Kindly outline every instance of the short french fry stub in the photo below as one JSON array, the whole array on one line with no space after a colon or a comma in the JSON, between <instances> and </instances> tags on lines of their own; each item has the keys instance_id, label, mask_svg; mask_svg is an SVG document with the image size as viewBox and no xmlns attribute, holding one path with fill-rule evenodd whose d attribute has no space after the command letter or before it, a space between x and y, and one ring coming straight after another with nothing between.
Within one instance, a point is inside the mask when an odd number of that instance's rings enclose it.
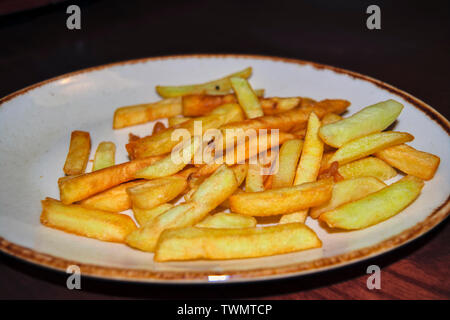
<instances>
[{"instance_id":1,"label":"short french fry stub","mask_svg":"<svg viewBox=\"0 0 450 320\"><path fill-rule=\"evenodd\" d=\"M115 163L115 157L116 147L114 143L112 142L101 142L98 146L95 154L94 159L92 171L94 171L108 167L113 166Z\"/></svg>"},{"instance_id":2,"label":"short french fry stub","mask_svg":"<svg viewBox=\"0 0 450 320\"><path fill-rule=\"evenodd\" d=\"M80 131L74 131L71 133L71 137L69 149L63 170L66 175L76 175L84 173L89 157L91 147L91 143L90 136L88 132Z\"/></svg>"}]
</instances>

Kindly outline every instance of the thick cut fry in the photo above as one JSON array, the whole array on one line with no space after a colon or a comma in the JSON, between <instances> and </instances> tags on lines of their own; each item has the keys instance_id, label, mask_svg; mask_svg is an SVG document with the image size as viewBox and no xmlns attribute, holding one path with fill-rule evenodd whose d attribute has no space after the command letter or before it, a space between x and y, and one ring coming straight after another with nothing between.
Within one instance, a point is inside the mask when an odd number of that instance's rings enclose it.
<instances>
[{"instance_id":1,"label":"thick cut fry","mask_svg":"<svg viewBox=\"0 0 450 320\"><path fill-rule=\"evenodd\" d=\"M389 165L385 162L377 158L373 157L368 157L359 160L348 163L339 167L338 171L345 179L349 179L361 177L369 177L367 176L375 177L381 180L387 180L396 176L397 174L396 170Z\"/></svg>"},{"instance_id":2,"label":"thick cut fry","mask_svg":"<svg viewBox=\"0 0 450 320\"><path fill-rule=\"evenodd\" d=\"M167 202L173 199L182 193L186 189L187 181L182 177L173 176L152 180L126 190L131 200L133 207L136 207L144 209L151 209L159 205Z\"/></svg>"},{"instance_id":3,"label":"thick cut fry","mask_svg":"<svg viewBox=\"0 0 450 320\"><path fill-rule=\"evenodd\" d=\"M402 144L379 151L375 155L406 174L412 175L425 180L429 180L432 179L440 163L440 158L430 153L419 151L410 146Z\"/></svg>"},{"instance_id":4,"label":"thick cut fry","mask_svg":"<svg viewBox=\"0 0 450 320\"><path fill-rule=\"evenodd\" d=\"M134 217L138 223L141 227L147 224L152 220L163 213L174 207L174 205L169 203L165 203L151 209L144 209L136 207L132 208L134 215Z\"/></svg>"},{"instance_id":5,"label":"thick cut fry","mask_svg":"<svg viewBox=\"0 0 450 320\"><path fill-rule=\"evenodd\" d=\"M233 213L220 212L213 215L208 216L203 220L195 225L196 227L207 228L251 228L256 226L257 222L254 217L237 214Z\"/></svg>"},{"instance_id":6,"label":"thick cut fry","mask_svg":"<svg viewBox=\"0 0 450 320\"><path fill-rule=\"evenodd\" d=\"M172 136L177 129L186 129L189 134L193 136L195 127L201 125L203 134L207 129L217 128L226 123L236 121L243 119L243 113L241 107L237 104L228 104L220 106L209 115L204 117L195 118L176 126L165 130L154 135L148 136L128 144L127 148L132 158L141 158L149 156L161 155L171 152L172 148L176 146L181 140L183 136L179 136L176 140Z\"/></svg>"},{"instance_id":7,"label":"thick cut fry","mask_svg":"<svg viewBox=\"0 0 450 320\"><path fill-rule=\"evenodd\" d=\"M297 166L300 156L303 147L304 141L299 139L287 140L289 141L284 142L280 149L279 158L279 162L278 171L273 177L272 188L276 188L287 187L292 186L295 176Z\"/></svg>"},{"instance_id":8,"label":"thick cut fry","mask_svg":"<svg viewBox=\"0 0 450 320\"><path fill-rule=\"evenodd\" d=\"M252 68L250 67L243 70L229 75L223 78L211 81L206 83L190 85L180 86L156 86L156 90L160 96L164 98L177 97L186 95L191 94L203 94L207 93L211 94L212 92L217 93L228 93L231 89L230 77L238 77L246 79L250 77L252 73Z\"/></svg>"},{"instance_id":9,"label":"thick cut fry","mask_svg":"<svg viewBox=\"0 0 450 320\"><path fill-rule=\"evenodd\" d=\"M92 171L100 170L101 169L112 166L115 164L115 157L116 147L114 143L110 142L101 142L98 146L95 154L94 159Z\"/></svg>"},{"instance_id":10,"label":"thick cut fry","mask_svg":"<svg viewBox=\"0 0 450 320\"><path fill-rule=\"evenodd\" d=\"M232 77L230 80L233 89L236 95L240 105L241 105L245 113L247 118L251 119L263 116L264 114L262 109L258 98L254 92L252 88L246 79L236 77Z\"/></svg>"},{"instance_id":11,"label":"thick cut fry","mask_svg":"<svg viewBox=\"0 0 450 320\"><path fill-rule=\"evenodd\" d=\"M112 212L119 212L127 210L131 208L131 201L128 195L127 190L128 188L135 187L144 183L145 183L145 180L138 180L124 183L95 195L86 199L82 200L79 204L87 208L102 210Z\"/></svg>"},{"instance_id":12,"label":"thick cut fry","mask_svg":"<svg viewBox=\"0 0 450 320\"><path fill-rule=\"evenodd\" d=\"M308 210L303 210L289 214L286 214L281 217L279 222L280 224L295 223L305 223L306 219L308 215Z\"/></svg>"},{"instance_id":13,"label":"thick cut fry","mask_svg":"<svg viewBox=\"0 0 450 320\"><path fill-rule=\"evenodd\" d=\"M152 179L169 176L175 174L183 169L187 165L191 162L192 157L200 146L200 137L193 137L184 147L182 142L178 145L182 148L175 147L170 154L135 173L136 178Z\"/></svg>"},{"instance_id":14,"label":"thick cut fry","mask_svg":"<svg viewBox=\"0 0 450 320\"><path fill-rule=\"evenodd\" d=\"M168 119L168 123L169 127L173 127L182 123L188 122L186 121L193 119L189 117L172 117Z\"/></svg>"},{"instance_id":15,"label":"thick cut fry","mask_svg":"<svg viewBox=\"0 0 450 320\"><path fill-rule=\"evenodd\" d=\"M166 99L153 103L142 104L122 107L117 109L114 114L113 129L117 129L149 122L154 120L173 117L182 114L182 109L181 98L172 98L170 99Z\"/></svg>"},{"instance_id":16,"label":"thick cut fry","mask_svg":"<svg viewBox=\"0 0 450 320\"><path fill-rule=\"evenodd\" d=\"M334 123L343 119L343 117L334 113L328 113L323 117L321 123L322 121L322 126L328 125L329 124Z\"/></svg>"},{"instance_id":17,"label":"thick cut fry","mask_svg":"<svg viewBox=\"0 0 450 320\"><path fill-rule=\"evenodd\" d=\"M162 157L150 157L148 158L140 159L116 165L92 172L64 179L58 180L58 184L60 193L60 199L64 204L68 204L85 199L102 191L109 189L122 183L130 181L135 179L135 173L139 170L150 165Z\"/></svg>"},{"instance_id":18,"label":"thick cut fry","mask_svg":"<svg viewBox=\"0 0 450 320\"><path fill-rule=\"evenodd\" d=\"M298 107L307 106L311 106L315 101L307 98L295 97L280 98L278 97L272 97L270 98L264 98L260 100L261 107L265 115L271 115L291 110Z\"/></svg>"},{"instance_id":19,"label":"thick cut fry","mask_svg":"<svg viewBox=\"0 0 450 320\"><path fill-rule=\"evenodd\" d=\"M367 107L349 117L337 122L323 126L320 130L320 136L327 144L337 148L342 146L352 140L372 134L383 130L393 123L403 109L403 105L394 100L388 100Z\"/></svg>"},{"instance_id":20,"label":"thick cut fry","mask_svg":"<svg viewBox=\"0 0 450 320\"><path fill-rule=\"evenodd\" d=\"M216 259L228 259L251 258L280 254L321 247L322 243L312 229L303 224L291 224L263 227L250 228L220 229L211 229L191 227L187 228L167 230L162 234L156 250L154 259L159 262L175 260Z\"/></svg>"},{"instance_id":21,"label":"thick cut fry","mask_svg":"<svg viewBox=\"0 0 450 320\"><path fill-rule=\"evenodd\" d=\"M263 176L261 173L262 169L259 163L255 164L250 164L248 167L247 178L246 176L245 191L248 192L254 192L263 191L264 189L264 185Z\"/></svg>"},{"instance_id":22,"label":"thick cut fry","mask_svg":"<svg viewBox=\"0 0 450 320\"><path fill-rule=\"evenodd\" d=\"M331 179L317 181L296 186L269 190L260 192L248 193L247 192L232 195L229 200L231 211L237 213L253 216L265 216L290 213L301 210L320 205L328 201L331 197L333 184Z\"/></svg>"},{"instance_id":23,"label":"thick cut fry","mask_svg":"<svg viewBox=\"0 0 450 320\"><path fill-rule=\"evenodd\" d=\"M346 203L358 200L366 196L371 193L378 191L387 186L384 183L376 178L372 177L362 177L348 180L344 180L334 184L332 194L331 200L329 202L317 207L311 208L310 212L310 216L315 219L319 217L323 213L334 209Z\"/></svg>"},{"instance_id":24,"label":"thick cut fry","mask_svg":"<svg viewBox=\"0 0 450 320\"><path fill-rule=\"evenodd\" d=\"M383 221L393 216L405 208L415 200L419 195L424 184L422 180L413 176L406 176L397 182L356 201L345 204L333 210L321 214L319 219L325 222L330 227L350 230L366 228Z\"/></svg>"},{"instance_id":25,"label":"thick cut fry","mask_svg":"<svg viewBox=\"0 0 450 320\"><path fill-rule=\"evenodd\" d=\"M411 141L415 138L408 133L389 131L386 132L376 133L350 141L337 150L330 159L329 163L336 161L341 165L363 158L389 147Z\"/></svg>"},{"instance_id":26,"label":"thick cut fry","mask_svg":"<svg viewBox=\"0 0 450 320\"><path fill-rule=\"evenodd\" d=\"M233 193L238 187L234 172L233 170L224 165L204 181L195 192L189 202L178 205L153 219L151 223L131 233L126 240L127 244L135 248L145 251L153 252L160 234L165 230L169 228L174 228L192 226L204 219L208 213L217 207Z\"/></svg>"},{"instance_id":27,"label":"thick cut fry","mask_svg":"<svg viewBox=\"0 0 450 320\"><path fill-rule=\"evenodd\" d=\"M69 149L63 170L66 175L76 175L84 173L89 157L91 147L91 143L90 136L88 132L80 131L74 131L71 133L71 137Z\"/></svg>"},{"instance_id":28,"label":"thick cut fry","mask_svg":"<svg viewBox=\"0 0 450 320\"><path fill-rule=\"evenodd\" d=\"M54 199L48 198L42 201L42 206L43 210L40 219L42 224L46 226L62 230L66 232L97 239L105 241L118 242L124 242L125 237L131 232L136 230L136 226L131 218L126 215L114 213L98 210L85 208L79 205L65 205Z\"/></svg>"}]
</instances>

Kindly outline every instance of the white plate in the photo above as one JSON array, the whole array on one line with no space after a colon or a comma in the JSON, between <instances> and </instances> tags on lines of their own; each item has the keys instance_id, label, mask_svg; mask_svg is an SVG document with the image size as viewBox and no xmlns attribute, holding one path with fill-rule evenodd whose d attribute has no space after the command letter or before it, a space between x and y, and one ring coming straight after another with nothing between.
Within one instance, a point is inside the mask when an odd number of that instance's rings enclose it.
<instances>
[{"instance_id":1,"label":"white plate","mask_svg":"<svg viewBox=\"0 0 450 320\"><path fill-rule=\"evenodd\" d=\"M72 264L80 265L82 274L107 278L154 282L199 282L263 280L315 272L355 262L390 250L418 237L445 219L449 212L450 151L449 144L449 121L423 102L399 90L377 80L345 70L297 60L257 56L229 55L196 55L155 58L123 62L89 69L69 74L37 84L3 98L0 103L0 249L19 258L62 271ZM77 129L90 131L94 151L99 141L110 140L117 144L117 163L128 161L124 147L130 132L140 135L149 134L152 123L119 130L112 130L112 117L116 107L158 100L154 87L159 84L183 84L203 82L252 65L254 72L250 82L256 88L266 88L266 96L307 96L318 100L326 98L343 98L351 101L350 114L368 105L391 98L400 101L405 107L394 130L411 132L416 139L410 144L419 149L436 154L441 158L441 163L434 179L426 183L421 195L411 206L389 220L363 230L348 232L329 232L320 227L316 220L308 219L307 224L316 231L323 242L323 248L294 253L254 259L160 263L153 262L153 254L136 251L124 245L98 241L69 234L42 226L39 221L41 209L40 200L48 196L58 198L57 178L61 177L71 131Z\"/></svg>"}]
</instances>

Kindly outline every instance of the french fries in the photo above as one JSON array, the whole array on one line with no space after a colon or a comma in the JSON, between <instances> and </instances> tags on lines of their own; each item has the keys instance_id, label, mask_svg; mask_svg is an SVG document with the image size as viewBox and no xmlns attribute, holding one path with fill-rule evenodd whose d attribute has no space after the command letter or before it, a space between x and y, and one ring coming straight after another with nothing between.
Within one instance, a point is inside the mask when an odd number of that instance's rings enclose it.
<instances>
[{"instance_id":1,"label":"french fries","mask_svg":"<svg viewBox=\"0 0 450 320\"><path fill-rule=\"evenodd\" d=\"M195 225L195 227L202 228L251 228L256 226L257 222L254 217L237 214L233 213L220 212L213 215L208 216L203 220Z\"/></svg>"},{"instance_id":2,"label":"french fries","mask_svg":"<svg viewBox=\"0 0 450 320\"><path fill-rule=\"evenodd\" d=\"M132 208L134 215L134 217L138 223L141 227L149 223L155 218L165 212L174 207L174 205L170 203L164 203L151 209L144 209L136 207Z\"/></svg>"},{"instance_id":3,"label":"french fries","mask_svg":"<svg viewBox=\"0 0 450 320\"><path fill-rule=\"evenodd\" d=\"M131 202L126 189L134 187L144 184L146 180L136 180L130 182L124 183L83 200L78 203L87 208L95 209L112 212L119 212L127 210L131 208Z\"/></svg>"},{"instance_id":4,"label":"french fries","mask_svg":"<svg viewBox=\"0 0 450 320\"><path fill-rule=\"evenodd\" d=\"M150 209L167 202L173 199L182 193L186 189L187 183L186 178L175 176L168 177L152 180L145 182L133 187L128 188L126 191L128 194L134 207L145 209Z\"/></svg>"},{"instance_id":5,"label":"french fries","mask_svg":"<svg viewBox=\"0 0 450 320\"><path fill-rule=\"evenodd\" d=\"M349 179L361 177L369 177L367 176L375 177L381 180L387 180L392 178L397 175L397 171L384 161L374 157L367 157L362 159L351 162L340 166L338 170L340 175L342 175L345 179Z\"/></svg>"},{"instance_id":6,"label":"french fries","mask_svg":"<svg viewBox=\"0 0 450 320\"><path fill-rule=\"evenodd\" d=\"M84 173L89 157L91 147L91 143L90 136L88 132L80 131L74 131L71 133L71 137L69 149L64 166L63 170L66 175L76 175Z\"/></svg>"},{"instance_id":7,"label":"french fries","mask_svg":"<svg viewBox=\"0 0 450 320\"><path fill-rule=\"evenodd\" d=\"M251 258L298 251L308 249L321 247L322 243L313 230L301 223L294 223L290 224L265 227L247 228L221 229L211 229L192 227L188 228L174 229L166 230L161 236L157 246L154 259L159 262L182 260L211 259L228 259Z\"/></svg>"},{"instance_id":8,"label":"french fries","mask_svg":"<svg viewBox=\"0 0 450 320\"><path fill-rule=\"evenodd\" d=\"M92 171L100 170L101 169L112 166L115 164L115 157L116 147L114 143L110 142L101 142L98 146L95 154L94 159Z\"/></svg>"},{"instance_id":9,"label":"french fries","mask_svg":"<svg viewBox=\"0 0 450 320\"><path fill-rule=\"evenodd\" d=\"M173 127L182 123L186 122L192 118L188 117L172 117L168 119L168 121L169 127Z\"/></svg>"},{"instance_id":10,"label":"french fries","mask_svg":"<svg viewBox=\"0 0 450 320\"><path fill-rule=\"evenodd\" d=\"M320 136L326 144L338 148L352 140L374 133L380 132L393 123L403 109L403 105L394 100L388 100L367 107L347 118L340 121L323 126L320 130Z\"/></svg>"},{"instance_id":11,"label":"french fries","mask_svg":"<svg viewBox=\"0 0 450 320\"><path fill-rule=\"evenodd\" d=\"M330 227L351 230L365 228L383 221L393 216L398 213L406 207L418 197L424 184L422 180L413 176L406 176L397 182L390 185L361 199L343 205L333 210L321 214L319 219L325 222Z\"/></svg>"},{"instance_id":12,"label":"french fries","mask_svg":"<svg viewBox=\"0 0 450 320\"><path fill-rule=\"evenodd\" d=\"M376 133L353 140L345 144L335 152L329 161L330 165L333 161L337 161L341 165L363 158L389 147L407 142L413 140L414 138L411 134L402 132L387 131L387 132Z\"/></svg>"},{"instance_id":13,"label":"french fries","mask_svg":"<svg viewBox=\"0 0 450 320\"><path fill-rule=\"evenodd\" d=\"M428 180L432 179L440 163L440 158L427 152L419 151L408 145L402 144L379 151L375 155L394 167L407 174L415 176L424 180Z\"/></svg>"},{"instance_id":14,"label":"french fries","mask_svg":"<svg viewBox=\"0 0 450 320\"><path fill-rule=\"evenodd\" d=\"M136 226L130 217L126 215L98 210L85 208L79 205L65 205L58 200L47 198L41 202L43 209L40 220L43 225L86 237L93 238L105 241L118 242L124 242L125 237L131 232L136 230Z\"/></svg>"},{"instance_id":15,"label":"french fries","mask_svg":"<svg viewBox=\"0 0 450 320\"><path fill-rule=\"evenodd\" d=\"M182 114L182 107L181 98L169 98L171 99L166 99L153 103L141 104L122 107L115 110L113 124L113 129L119 129L148 122L159 119L173 117Z\"/></svg>"},{"instance_id":16,"label":"french fries","mask_svg":"<svg viewBox=\"0 0 450 320\"><path fill-rule=\"evenodd\" d=\"M279 163L278 172L273 175L272 188L277 188L293 186L292 185L295 177L297 165L303 147L304 141L299 139L293 139L287 141L283 143L280 149L279 156Z\"/></svg>"},{"instance_id":17,"label":"french fries","mask_svg":"<svg viewBox=\"0 0 450 320\"><path fill-rule=\"evenodd\" d=\"M332 193L332 188L333 184L330 178L315 182L302 184L297 186L267 190L260 192L234 194L229 199L230 207L232 212L253 216L265 216L292 213L301 210L320 205L330 200Z\"/></svg>"},{"instance_id":18,"label":"french fries","mask_svg":"<svg viewBox=\"0 0 450 320\"><path fill-rule=\"evenodd\" d=\"M243 70L229 75L223 78L200 84L180 86L156 86L156 90L161 97L165 98L178 97L190 94L199 94L214 93L228 93L231 89L231 85L230 78L235 77L243 78L245 79L250 77L252 73L252 68L250 67Z\"/></svg>"},{"instance_id":19,"label":"french fries","mask_svg":"<svg viewBox=\"0 0 450 320\"><path fill-rule=\"evenodd\" d=\"M236 94L237 98L245 113L247 118L252 119L250 118L255 118L263 116L264 114L262 109L258 98L251 87L247 80L237 77L231 77L230 80L233 89Z\"/></svg>"},{"instance_id":20,"label":"french fries","mask_svg":"<svg viewBox=\"0 0 450 320\"><path fill-rule=\"evenodd\" d=\"M264 189L264 182L263 177L261 173L262 169L259 163L255 163L257 164L250 164L248 167L248 171L246 179L245 188L246 192L254 192L263 191Z\"/></svg>"}]
</instances>

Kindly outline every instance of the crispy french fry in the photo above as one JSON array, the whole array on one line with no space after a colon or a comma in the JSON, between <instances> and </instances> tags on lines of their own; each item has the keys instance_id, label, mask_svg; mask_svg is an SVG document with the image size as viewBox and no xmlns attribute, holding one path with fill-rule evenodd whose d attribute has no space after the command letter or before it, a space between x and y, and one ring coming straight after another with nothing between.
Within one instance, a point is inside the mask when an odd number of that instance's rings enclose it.
<instances>
[{"instance_id":1,"label":"crispy french fry","mask_svg":"<svg viewBox=\"0 0 450 320\"><path fill-rule=\"evenodd\" d=\"M233 213L220 212L213 215L208 216L200 222L195 225L196 227L203 228L251 228L256 226L257 222L254 217L237 214Z\"/></svg>"},{"instance_id":2,"label":"crispy french fry","mask_svg":"<svg viewBox=\"0 0 450 320\"><path fill-rule=\"evenodd\" d=\"M272 115L283 112L291 110L298 107L307 106L312 106L312 100L307 99L309 98L293 97L282 98L276 97L272 97L270 98L266 98L260 99L261 108L262 108L264 115Z\"/></svg>"},{"instance_id":3,"label":"crispy french fry","mask_svg":"<svg viewBox=\"0 0 450 320\"><path fill-rule=\"evenodd\" d=\"M343 119L343 117L334 113L328 113L323 117L321 123L322 121L322 126L327 125L333 123L334 123Z\"/></svg>"},{"instance_id":4,"label":"crispy french fry","mask_svg":"<svg viewBox=\"0 0 450 320\"><path fill-rule=\"evenodd\" d=\"M94 171L108 167L113 166L115 163L115 157L116 147L114 143L112 142L101 142L98 146L95 154L94 159L92 171Z\"/></svg>"},{"instance_id":5,"label":"crispy french fry","mask_svg":"<svg viewBox=\"0 0 450 320\"><path fill-rule=\"evenodd\" d=\"M145 226L129 234L126 241L129 246L145 251L153 252L160 234L166 229L172 228L192 226L199 222L207 216L207 214L218 206L234 192L238 187L235 175L233 170L224 165L202 183L192 196L191 201L178 205L153 219L151 224Z\"/></svg>"},{"instance_id":6,"label":"crispy french fry","mask_svg":"<svg viewBox=\"0 0 450 320\"><path fill-rule=\"evenodd\" d=\"M304 210L298 211L293 213L282 215L279 222L280 224L295 223L305 223L306 220L308 215L308 210L306 209Z\"/></svg>"},{"instance_id":7,"label":"crispy french fry","mask_svg":"<svg viewBox=\"0 0 450 320\"><path fill-rule=\"evenodd\" d=\"M336 151L330 159L329 163L336 161L341 165L363 158L389 147L411 141L415 138L408 133L389 131L376 133L353 140L345 144Z\"/></svg>"},{"instance_id":8,"label":"crispy french fry","mask_svg":"<svg viewBox=\"0 0 450 320\"><path fill-rule=\"evenodd\" d=\"M87 208L95 209L112 212L119 212L127 210L131 208L131 201L128 195L127 190L128 188L135 187L144 183L145 183L145 180L137 180L125 183L124 183L102 192L81 201L79 204Z\"/></svg>"},{"instance_id":9,"label":"crispy french fry","mask_svg":"<svg viewBox=\"0 0 450 320\"><path fill-rule=\"evenodd\" d=\"M71 133L71 137L69 149L63 170L66 175L76 175L84 173L89 157L91 146L91 142L89 132L79 131L78 130Z\"/></svg>"},{"instance_id":10,"label":"crispy french fry","mask_svg":"<svg viewBox=\"0 0 450 320\"><path fill-rule=\"evenodd\" d=\"M371 193L378 191L387 186L384 183L376 178L372 177L361 177L353 179L344 180L334 184L332 194L331 200L327 203L321 205L310 209L310 216L315 219L319 217L323 213L334 209L346 203L358 200L366 196Z\"/></svg>"},{"instance_id":11,"label":"crispy french fry","mask_svg":"<svg viewBox=\"0 0 450 320\"><path fill-rule=\"evenodd\" d=\"M299 139L293 139L287 141L283 143L280 149L279 158L279 164L278 171L273 177L272 188L277 188L293 186L292 185L295 177L297 165L300 157L301 152L303 147L304 141Z\"/></svg>"},{"instance_id":12,"label":"crispy french fry","mask_svg":"<svg viewBox=\"0 0 450 320\"><path fill-rule=\"evenodd\" d=\"M136 230L136 226L130 217L126 215L99 210L85 208L79 205L65 205L54 199L48 198L42 201L42 207L43 209L40 220L43 225L62 230L66 232L97 239L105 241L118 242L124 242L125 237L131 232Z\"/></svg>"},{"instance_id":13,"label":"crispy french fry","mask_svg":"<svg viewBox=\"0 0 450 320\"><path fill-rule=\"evenodd\" d=\"M181 98L169 98L171 99L166 99L153 103L141 104L117 108L114 114L113 125L113 129L117 129L149 122L154 120L173 117L182 114L182 109Z\"/></svg>"},{"instance_id":14,"label":"crispy french fry","mask_svg":"<svg viewBox=\"0 0 450 320\"><path fill-rule=\"evenodd\" d=\"M217 93L228 93L231 89L230 77L238 77L246 79L251 76L252 72L252 68L250 67L243 70L229 75L223 78L200 84L189 85L179 86L156 86L156 90L161 97L166 98L174 97L178 97L190 94L203 94L207 93L211 94L212 92Z\"/></svg>"},{"instance_id":15,"label":"crispy french fry","mask_svg":"<svg viewBox=\"0 0 450 320\"><path fill-rule=\"evenodd\" d=\"M250 258L273 255L321 247L321 242L313 230L303 224L292 223L292 224L251 228L217 229L196 228L195 227L167 230L162 234L156 250L154 259L159 262L177 260L214 259L229 259Z\"/></svg>"},{"instance_id":16,"label":"crispy french fry","mask_svg":"<svg viewBox=\"0 0 450 320\"><path fill-rule=\"evenodd\" d=\"M429 153L417 150L410 146L403 144L382 150L376 153L376 157L381 159L403 172L407 174L412 175L425 180L429 180L432 179L439 165L440 161L439 157Z\"/></svg>"},{"instance_id":17,"label":"crispy french fry","mask_svg":"<svg viewBox=\"0 0 450 320\"><path fill-rule=\"evenodd\" d=\"M163 122L159 121L158 121L153 125L152 134L155 134L166 129L166 128Z\"/></svg>"},{"instance_id":18,"label":"crispy french fry","mask_svg":"<svg viewBox=\"0 0 450 320\"><path fill-rule=\"evenodd\" d=\"M333 183L331 179L302 184L297 186L282 188L268 190L260 192L248 193L241 193L232 195L229 199L230 207L232 212L253 216L265 216L290 213L320 205L330 200L331 196Z\"/></svg>"},{"instance_id":19,"label":"crispy french fry","mask_svg":"<svg viewBox=\"0 0 450 320\"><path fill-rule=\"evenodd\" d=\"M369 106L349 117L337 122L323 126L320 130L320 137L329 145L338 148L352 140L366 136L375 133L380 132L393 123L403 109L403 105L392 99Z\"/></svg>"},{"instance_id":20,"label":"crispy french fry","mask_svg":"<svg viewBox=\"0 0 450 320\"><path fill-rule=\"evenodd\" d=\"M151 209L144 209L136 207L133 207L132 209L136 220L141 227L147 224L156 217L174 207L174 205L170 203L164 203L160 205Z\"/></svg>"},{"instance_id":21,"label":"crispy french fry","mask_svg":"<svg viewBox=\"0 0 450 320\"><path fill-rule=\"evenodd\" d=\"M189 117L171 117L169 118L168 119L168 123L169 127L173 127L180 124L187 122L187 121L193 119Z\"/></svg>"},{"instance_id":22,"label":"crispy french fry","mask_svg":"<svg viewBox=\"0 0 450 320\"><path fill-rule=\"evenodd\" d=\"M255 118L263 116L264 114L262 109L258 98L254 92L252 88L246 79L241 78L237 77L231 77L230 80L233 89L236 95L240 105L241 105L245 113L247 118L252 119L250 118Z\"/></svg>"},{"instance_id":23,"label":"crispy french fry","mask_svg":"<svg viewBox=\"0 0 450 320\"><path fill-rule=\"evenodd\" d=\"M116 165L92 172L64 179L58 180L58 184L60 193L60 199L64 204L68 204L85 199L102 191L109 189L122 183L130 181L135 179L135 173L139 170L153 163L162 157L150 157L148 158L140 159Z\"/></svg>"},{"instance_id":24,"label":"crispy french fry","mask_svg":"<svg viewBox=\"0 0 450 320\"><path fill-rule=\"evenodd\" d=\"M384 161L374 157L368 157L362 159L351 162L340 166L338 170L340 175L344 176L344 179L349 179L361 177L369 177L367 176L375 177L381 180L387 180L396 176L397 174L396 170Z\"/></svg>"},{"instance_id":25,"label":"crispy french fry","mask_svg":"<svg viewBox=\"0 0 450 320\"><path fill-rule=\"evenodd\" d=\"M203 132L209 129L217 128L226 123L239 120L243 118L242 108L237 104L227 104L219 107L212 111L210 115L203 117L193 119L153 135L142 138L127 145L131 158L141 158L149 156L161 155L171 152L172 148L176 146L181 140L182 136L178 137L178 139L173 139L172 134L178 129L186 129L189 134L193 135L194 131L195 125L201 124Z\"/></svg>"},{"instance_id":26,"label":"crispy french fry","mask_svg":"<svg viewBox=\"0 0 450 320\"><path fill-rule=\"evenodd\" d=\"M263 191L264 189L264 184L263 177L261 173L262 169L259 163L255 163L257 164L251 164L248 166L248 170L246 179L245 188L246 192L254 192Z\"/></svg>"},{"instance_id":27,"label":"crispy french fry","mask_svg":"<svg viewBox=\"0 0 450 320\"><path fill-rule=\"evenodd\" d=\"M139 185L127 189L126 191L128 194L134 207L145 209L150 209L167 202L175 198L185 190L187 185L186 178L175 176L168 177L151 180Z\"/></svg>"},{"instance_id":28,"label":"crispy french fry","mask_svg":"<svg viewBox=\"0 0 450 320\"><path fill-rule=\"evenodd\" d=\"M372 193L361 199L345 204L327 212L321 214L319 219L325 222L330 227L350 230L366 228L383 221L395 215L412 203L419 195L424 184L422 180L413 176L407 176L396 182L376 192Z\"/></svg>"}]
</instances>

